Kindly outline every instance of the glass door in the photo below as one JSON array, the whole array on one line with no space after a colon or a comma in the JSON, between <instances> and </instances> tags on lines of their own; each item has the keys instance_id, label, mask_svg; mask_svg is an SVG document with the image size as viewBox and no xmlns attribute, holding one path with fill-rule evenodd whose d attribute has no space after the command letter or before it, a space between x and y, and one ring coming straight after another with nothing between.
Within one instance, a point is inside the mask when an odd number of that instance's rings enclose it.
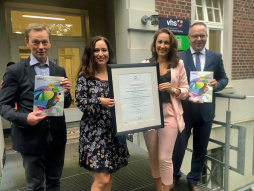
<instances>
[{"instance_id":1,"label":"glass door","mask_svg":"<svg viewBox=\"0 0 254 191\"><path fill-rule=\"evenodd\" d=\"M79 68L80 64L80 49L78 48L67 48L61 47L63 48L58 48L58 65L64 68L65 68L66 74L68 78L71 82L72 84L71 95L75 96L75 89L77 77L77 72ZM70 107L71 108L75 108L76 106L73 98L73 101Z\"/></svg>"},{"instance_id":2,"label":"glass door","mask_svg":"<svg viewBox=\"0 0 254 191\"><path fill-rule=\"evenodd\" d=\"M66 122L77 121L81 119L82 114L78 108L76 107L75 100L75 90L77 77L77 73L81 62L81 57L83 53L85 44L85 42L62 42L64 41L59 42L55 41L56 42L52 42L52 45L49 57L51 61L64 68L65 68L66 74L69 80L71 81L72 85L71 93L72 97L72 102L70 108L65 110L66 120Z\"/></svg>"}]
</instances>

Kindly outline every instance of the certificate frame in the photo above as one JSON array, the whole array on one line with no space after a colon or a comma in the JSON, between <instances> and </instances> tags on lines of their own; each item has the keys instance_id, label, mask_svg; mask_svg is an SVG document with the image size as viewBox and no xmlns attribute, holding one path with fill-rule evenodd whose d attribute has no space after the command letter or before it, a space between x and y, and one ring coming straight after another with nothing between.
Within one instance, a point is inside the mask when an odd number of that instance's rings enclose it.
<instances>
[{"instance_id":1,"label":"certificate frame","mask_svg":"<svg viewBox=\"0 0 254 191\"><path fill-rule=\"evenodd\" d=\"M115 99L115 106L111 108L112 119L114 134L117 135L121 135L145 131L152 129L158 129L164 127L164 122L162 104L161 93L158 88L158 84L160 83L160 78L159 67L158 63L137 63L133 64L108 64L107 67L109 87L109 96L111 99Z\"/></svg>"}]
</instances>

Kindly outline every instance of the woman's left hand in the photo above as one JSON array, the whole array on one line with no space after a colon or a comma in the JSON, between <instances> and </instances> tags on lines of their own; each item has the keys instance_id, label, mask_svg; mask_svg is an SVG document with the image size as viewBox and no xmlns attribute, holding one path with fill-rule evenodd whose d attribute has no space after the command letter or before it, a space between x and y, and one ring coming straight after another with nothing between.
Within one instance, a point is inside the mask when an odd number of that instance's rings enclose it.
<instances>
[{"instance_id":1,"label":"woman's left hand","mask_svg":"<svg viewBox=\"0 0 254 191\"><path fill-rule=\"evenodd\" d=\"M112 108L115 104L115 100L114 99L106 98L100 98L101 104L108 109Z\"/></svg>"}]
</instances>

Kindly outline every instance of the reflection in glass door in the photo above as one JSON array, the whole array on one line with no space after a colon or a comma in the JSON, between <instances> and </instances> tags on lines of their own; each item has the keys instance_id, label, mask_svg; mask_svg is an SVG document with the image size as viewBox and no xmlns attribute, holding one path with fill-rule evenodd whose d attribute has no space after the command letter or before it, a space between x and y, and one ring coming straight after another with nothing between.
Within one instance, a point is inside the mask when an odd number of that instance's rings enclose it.
<instances>
[{"instance_id":1,"label":"reflection in glass door","mask_svg":"<svg viewBox=\"0 0 254 191\"><path fill-rule=\"evenodd\" d=\"M77 76L77 72L80 65L80 52L79 48L58 48L58 54L59 58L58 62L59 66L65 68L66 74L72 84L71 94L73 98L72 104L71 104L70 108L74 108L76 107L74 99L75 93L75 89Z\"/></svg>"}]
</instances>

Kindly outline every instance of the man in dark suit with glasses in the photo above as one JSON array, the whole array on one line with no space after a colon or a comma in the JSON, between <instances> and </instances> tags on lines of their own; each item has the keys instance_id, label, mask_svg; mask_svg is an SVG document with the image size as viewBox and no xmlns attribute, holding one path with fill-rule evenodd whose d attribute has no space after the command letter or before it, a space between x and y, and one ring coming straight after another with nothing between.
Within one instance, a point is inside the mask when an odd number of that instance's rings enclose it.
<instances>
[{"instance_id":1,"label":"man in dark suit with glasses","mask_svg":"<svg viewBox=\"0 0 254 191\"><path fill-rule=\"evenodd\" d=\"M174 176L174 183L177 184L181 176L181 172L180 170L189 138L191 134L191 129L193 132L193 151L191 165L191 171L187 175L188 184L192 191L199 191L201 190L196 183L199 181L204 162L214 117L215 117L215 97L214 92L219 91L225 88L228 82L228 79L225 72L222 59L222 54L206 49L205 46L207 39L207 26L201 22L193 24L190 28L188 37L190 45L190 48L179 53L179 55L184 62L189 84L190 84L190 71L213 71L214 75L214 79L210 81L209 85L213 87L213 98L212 103L195 103L191 101L182 101L184 113L185 128L182 133L179 133L176 141L173 154Z\"/></svg>"}]
</instances>

